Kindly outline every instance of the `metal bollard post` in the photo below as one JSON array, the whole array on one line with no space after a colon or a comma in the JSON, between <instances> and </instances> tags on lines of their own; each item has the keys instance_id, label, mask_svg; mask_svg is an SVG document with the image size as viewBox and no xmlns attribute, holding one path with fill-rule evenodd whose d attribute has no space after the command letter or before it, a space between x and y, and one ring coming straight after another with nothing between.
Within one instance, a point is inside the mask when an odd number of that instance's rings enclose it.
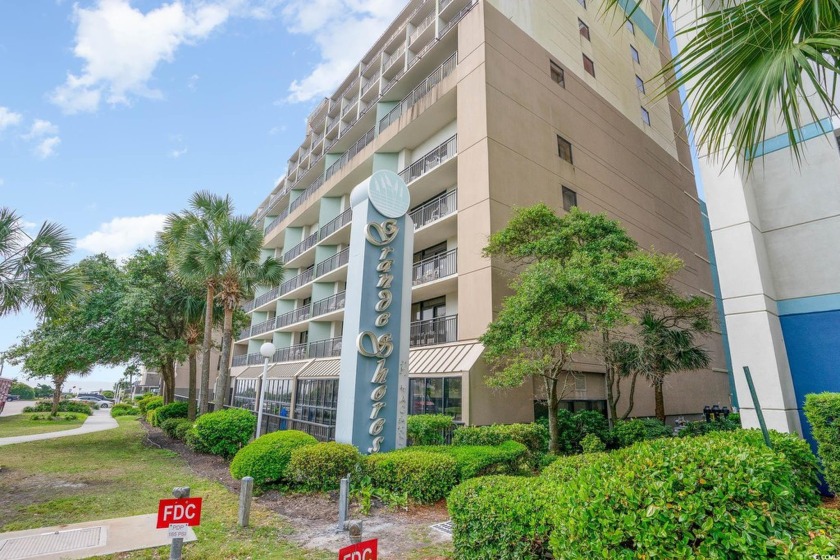
<instances>
[{"instance_id":1,"label":"metal bollard post","mask_svg":"<svg viewBox=\"0 0 840 560\"><path fill-rule=\"evenodd\" d=\"M183 544L183 538L173 538L172 540L170 556L170 560L181 560ZM190 487L175 487L172 493L174 497L179 499L184 498L188 498L190 495Z\"/></svg>"},{"instance_id":2,"label":"metal bollard post","mask_svg":"<svg viewBox=\"0 0 840 560\"><path fill-rule=\"evenodd\" d=\"M347 518L349 498L349 484L350 480L348 476L340 480L339 512L338 524L337 531L344 531Z\"/></svg>"},{"instance_id":3,"label":"metal bollard post","mask_svg":"<svg viewBox=\"0 0 840 560\"><path fill-rule=\"evenodd\" d=\"M348 522L348 528L351 544L358 544L362 539L363 523L360 519L359 521L352 521Z\"/></svg>"},{"instance_id":4,"label":"metal bollard post","mask_svg":"<svg viewBox=\"0 0 840 560\"><path fill-rule=\"evenodd\" d=\"M238 523L240 527L247 527L249 523L249 519L253 489L254 478L247 476L241 480L241 487L239 507L238 518Z\"/></svg>"}]
</instances>

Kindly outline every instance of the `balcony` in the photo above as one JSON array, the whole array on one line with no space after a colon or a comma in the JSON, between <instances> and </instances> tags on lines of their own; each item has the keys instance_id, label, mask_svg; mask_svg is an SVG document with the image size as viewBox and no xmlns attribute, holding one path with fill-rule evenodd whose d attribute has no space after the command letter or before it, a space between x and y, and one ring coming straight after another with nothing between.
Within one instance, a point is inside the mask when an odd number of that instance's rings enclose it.
<instances>
[{"instance_id":1,"label":"balcony","mask_svg":"<svg viewBox=\"0 0 840 560\"><path fill-rule=\"evenodd\" d=\"M319 239L324 240L352 222L352 209L347 209L338 216L325 224L319 231Z\"/></svg>"},{"instance_id":2,"label":"balcony","mask_svg":"<svg viewBox=\"0 0 840 560\"><path fill-rule=\"evenodd\" d=\"M296 199L292 201L286 214L287 215L292 212L300 206L316 192L319 187L323 184L324 180L322 177L319 177L308 186Z\"/></svg>"},{"instance_id":3,"label":"balcony","mask_svg":"<svg viewBox=\"0 0 840 560\"><path fill-rule=\"evenodd\" d=\"M276 328L282 328L308 319L311 315L311 304L307 304L291 311L278 316L276 322Z\"/></svg>"},{"instance_id":4,"label":"balcony","mask_svg":"<svg viewBox=\"0 0 840 560\"><path fill-rule=\"evenodd\" d=\"M447 343L457 341L457 315L452 315L430 319L412 322L410 326L410 346L415 347Z\"/></svg>"},{"instance_id":5,"label":"balcony","mask_svg":"<svg viewBox=\"0 0 840 560\"><path fill-rule=\"evenodd\" d=\"M278 349L274 354L271 361L274 362L285 362L306 359L307 349L307 344L304 343L285 348Z\"/></svg>"},{"instance_id":6,"label":"balcony","mask_svg":"<svg viewBox=\"0 0 840 560\"><path fill-rule=\"evenodd\" d=\"M397 61L402 59L405 52L406 46L403 42L392 54L386 57L383 63L383 73L393 65Z\"/></svg>"},{"instance_id":7,"label":"balcony","mask_svg":"<svg viewBox=\"0 0 840 560\"><path fill-rule=\"evenodd\" d=\"M244 366L249 365L258 365L263 363L264 359L262 355L258 352L255 353L245 354L233 356L232 361L232 367Z\"/></svg>"},{"instance_id":8,"label":"balcony","mask_svg":"<svg viewBox=\"0 0 840 560\"><path fill-rule=\"evenodd\" d=\"M296 245L284 254L283 259L284 265L289 263L309 249L315 246L319 238L319 232L317 231L312 234Z\"/></svg>"},{"instance_id":9,"label":"balcony","mask_svg":"<svg viewBox=\"0 0 840 560\"><path fill-rule=\"evenodd\" d=\"M457 274L457 248L422 260L413 264L412 279L412 285L415 286L451 276Z\"/></svg>"},{"instance_id":10,"label":"balcony","mask_svg":"<svg viewBox=\"0 0 840 560\"><path fill-rule=\"evenodd\" d=\"M457 191L453 190L414 209L409 214L414 224L415 229L419 229L448 215L456 211L457 207Z\"/></svg>"},{"instance_id":11,"label":"balcony","mask_svg":"<svg viewBox=\"0 0 840 560\"><path fill-rule=\"evenodd\" d=\"M279 295L284 295L312 281L314 274L314 267L310 267L288 281L282 283L279 291Z\"/></svg>"},{"instance_id":12,"label":"balcony","mask_svg":"<svg viewBox=\"0 0 840 560\"><path fill-rule=\"evenodd\" d=\"M454 135L432 150L403 170L399 174L404 181L408 184L433 170L456 155L457 153L457 135Z\"/></svg>"},{"instance_id":13,"label":"balcony","mask_svg":"<svg viewBox=\"0 0 840 560\"><path fill-rule=\"evenodd\" d=\"M289 209L288 208L284 210L267 225L265 226L264 230L264 234L268 234L274 229L287 217L289 213Z\"/></svg>"},{"instance_id":14,"label":"balcony","mask_svg":"<svg viewBox=\"0 0 840 560\"><path fill-rule=\"evenodd\" d=\"M384 130L392 123L399 120L400 116L409 109L421 99L435 86L445 78L451 74L457 65L457 51L451 55L438 67L434 70L417 86L395 107L384 117L379 122L378 129L380 133ZM387 86L391 87L391 81Z\"/></svg>"},{"instance_id":15,"label":"balcony","mask_svg":"<svg viewBox=\"0 0 840 560\"><path fill-rule=\"evenodd\" d=\"M338 337L334 338L310 342L308 352L308 358L312 359L317 358L335 357L340 356L342 343L342 337Z\"/></svg>"},{"instance_id":16,"label":"balcony","mask_svg":"<svg viewBox=\"0 0 840 560\"><path fill-rule=\"evenodd\" d=\"M434 22L436 15L434 8L431 13L427 15L422 22L417 25L417 26L411 34L409 40L409 44L415 43L422 33L428 29Z\"/></svg>"},{"instance_id":17,"label":"balcony","mask_svg":"<svg viewBox=\"0 0 840 560\"><path fill-rule=\"evenodd\" d=\"M345 152L331 165L326 170L324 180L327 180L340 170L343 167L357 154L365 147L372 142L375 136L375 129L371 128L352 146Z\"/></svg>"},{"instance_id":18,"label":"balcony","mask_svg":"<svg viewBox=\"0 0 840 560\"><path fill-rule=\"evenodd\" d=\"M349 262L349 248L346 248L341 251L317 264L315 271L315 276L319 278L345 265Z\"/></svg>"},{"instance_id":19,"label":"balcony","mask_svg":"<svg viewBox=\"0 0 840 560\"><path fill-rule=\"evenodd\" d=\"M255 299L245 303L242 308L245 312L249 312L275 299L279 296L280 290L279 286L278 286L256 297Z\"/></svg>"},{"instance_id":20,"label":"balcony","mask_svg":"<svg viewBox=\"0 0 840 560\"><path fill-rule=\"evenodd\" d=\"M473 0L453 17L446 25L442 27L438 34L438 38L442 37L450 30L470 11L478 4L478 0ZM440 8L441 14L453 0L442 0Z\"/></svg>"},{"instance_id":21,"label":"balcony","mask_svg":"<svg viewBox=\"0 0 840 560\"><path fill-rule=\"evenodd\" d=\"M346 299L346 294L345 290L328 297L312 303L312 311L311 316L314 318L338 311L344 308Z\"/></svg>"}]
</instances>

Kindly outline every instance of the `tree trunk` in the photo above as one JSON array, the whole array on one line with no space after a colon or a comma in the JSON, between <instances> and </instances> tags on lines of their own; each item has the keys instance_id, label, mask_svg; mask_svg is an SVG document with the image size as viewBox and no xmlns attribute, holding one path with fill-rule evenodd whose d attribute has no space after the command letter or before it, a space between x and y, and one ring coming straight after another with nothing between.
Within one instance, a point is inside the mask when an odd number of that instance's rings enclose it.
<instances>
[{"instance_id":1,"label":"tree trunk","mask_svg":"<svg viewBox=\"0 0 840 560\"><path fill-rule=\"evenodd\" d=\"M559 443L558 416L559 400L557 394L557 379L545 377L545 383L548 400L549 430L550 441L549 444L549 452L555 455L559 455L560 450Z\"/></svg>"},{"instance_id":2,"label":"tree trunk","mask_svg":"<svg viewBox=\"0 0 840 560\"><path fill-rule=\"evenodd\" d=\"M663 386L663 379L656 379L653 384L655 395L655 414L658 420L664 423L665 421L664 397Z\"/></svg>"},{"instance_id":3,"label":"tree trunk","mask_svg":"<svg viewBox=\"0 0 840 560\"><path fill-rule=\"evenodd\" d=\"M602 339L604 351L603 354L605 358L605 385L608 414L609 427L613 427L614 421L617 417L617 399L614 395L613 388L615 373L610 354L609 345L610 347L610 338L609 331L605 330L602 334Z\"/></svg>"},{"instance_id":4,"label":"tree trunk","mask_svg":"<svg viewBox=\"0 0 840 560\"><path fill-rule=\"evenodd\" d=\"M200 387L200 402L199 409L202 414L208 412L210 369L210 353L212 341L213 304L215 293L213 285L207 285L205 317L201 356L202 354L202 365Z\"/></svg>"},{"instance_id":5,"label":"tree trunk","mask_svg":"<svg viewBox=\"0 0 840 560\"><path fill-rule=\"evenodd\" d=\"M196 416L196 392L197 370L197 363L196 348L194 344L191 343L189 353L189 376L188 399L188 420L195 420Z\"/></svg>"},{"instance_id":6,"label":"tree trunk","mask_svg":"<svg viewBox=\"0 0 840 560\"><path fill-rule=\"evenodd\" d=\"M62 390L63 385L65 381L65 377L54 377L54 386L53 399L51 413L52 416L56 416L58 412L58 409L61 398Z\"/></svg>"},{"instance_id":7,"label":"tree trunk","mask_svg":"<svg viewBox=\"0 0 840 560\"><path fill-rule=\"evenodd\" d=\"M226 307L224 316L222 345L219 371L216 384L216 392L214 402L215 406L215 410L221 410L226 403L228 394L230 387L230 358L232 342L232 323L234 310Z\"/></svg>"},{"instance_id":8,"label":"tree trunk","mask_svg":"<svg viewBox=\"0 0 840 560\"><path fill-rule=\"evenodd\" d=\"M628 398L629 400L628 404L628 408L622 416L621 419L624 420L627 418L632 411L634 407L634 397L635 387L638 375L635 371L632 375Z\"/></svg>"},{"instance_id":9,"label":"tree trunk","mask_svg":"<svg viewBox=\"0 0 840 560\"><path fill-rule=\"evenodd\" d=\"M167 404L174 402L175 388L175 374L173 362L169 359L165 359L162 363L161 368L161 375L163 383L163 391L164 403Z\"/></svg>"}]
</instances>

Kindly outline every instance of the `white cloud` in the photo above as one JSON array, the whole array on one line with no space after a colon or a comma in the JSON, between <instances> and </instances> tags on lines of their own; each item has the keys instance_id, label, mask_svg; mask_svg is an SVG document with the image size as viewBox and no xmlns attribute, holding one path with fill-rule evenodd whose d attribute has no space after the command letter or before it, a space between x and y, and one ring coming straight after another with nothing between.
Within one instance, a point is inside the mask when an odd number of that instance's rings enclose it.
<instances>
[{"instance_id":1,"label":"white cloud","mask_svg":"<svg viewBox=\"0 0 840 560\"><path fill-rule=\"evenodd\" d=\"M166 216L162 214L152 214L143 216L114 218L109 222L101 224L97 230L83 237L77 241L77 247L93 253L99 253L103 252L116 259L124 259L130 256L136 248L154 244L156 232L162 230Z\"/></svg>"},{"instance_id":2,"label":"white cloud","mask_svg":"<svg viewBox=\"0 0 840 560\"><path fill-rule=\"evenodd\" d=\"M215 2L187 2L175 1L144 13L130 5L130 0L99 0L91 8L74 7L74 16L77 23L74 54L85 62L81 74L68 73L66 81L51 93L50 99L67 113L95 111L103 99L110 104L128 104L132 96L159 98L163 94L148 84L160 62L171 62L178 48L185 44L193 44L205 38L230 17L232 11L245 3L241 0L219 0Z\"/></svg>"},{"instance_id":3,"label":"white cloud","mask_svg":"<svg viewBox=\"0 0 840 560\"><path fill-rule=\"evenodd\" d=\"M55 154L55 150L62 140L57 136L51 136L40 141L34 149L35 154L41 159L45 159Z\"/></svg>"},{"instance_id":4,"label":"white cloud","mask_svg":"<svg viewBox=\"0 0 840 560\"><path fill-rule=\"evenodd\" d=\"M174 149L169 152L169 156L175 159L177 159L184 155L188 152L188 149L189 148L185 147L181 149Z\"/></svg>"},{"instance_id":5,"label":"white cloud","mask_svg":"<svg viewBox=\"0 0 840 560\"><path fill-rule=\"evenodd\" d=\"M48 135L57 135L59 131L58 127L52 123L46 120L36 118L27 134L23 135L23 138L28 140L37 138Z\"/></svg>"},{"instance_id":6,"label":"white cloud","mask_svg":"<svg viewBox=\"0 0 840 560\"><path fill-rule=\"evenodd\" d=\"M405 0L289 0L282 12L290 32L310 36L319 49L321 60L307 76L291 82L287 102L304 102L319 97L330 95L369 48L373 39L378 38L406 4Z\"/></svg>"},{"instance_id":7,"label":"white cloud","mask_svg":"<svg viewBox=\"0 0 840 560\"><path fill-rule=\"evenodd\" d=\"M188 79L188 83L187 85L190 90L195 91L196 87L197 87L197 83L200 78L200 76L196 74L192 74Z\"/></svg>"},{"instance_id":8,"label":"white cloud","mask_svg":"<svg viewBox=\"0 0 840 560\"><path fill-rule=\"evenodd\" d=\"M14 112L7 108L0 105L0 131L1 131L8 127L15 126L20 123L22 119L22 115Z\"/></svg>"}]
</instances>

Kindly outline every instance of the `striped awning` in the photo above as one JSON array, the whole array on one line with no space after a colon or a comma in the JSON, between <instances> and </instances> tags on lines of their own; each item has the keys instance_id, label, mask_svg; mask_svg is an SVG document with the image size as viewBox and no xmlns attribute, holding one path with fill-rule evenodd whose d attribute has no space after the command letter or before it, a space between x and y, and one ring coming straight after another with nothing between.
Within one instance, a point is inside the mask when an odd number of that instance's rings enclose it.
<instances>
[{"instance_id":1,"label":"striped awning","mask_svg":"<svg viewBox=\"0 0 840 560\"><path fill-rule=\"evenodd\" d=\"M318 359L314 360L298 374L298 378L338 378L340 371L340 358L331 358L327 359Z\"/></svg>"},{"instance_id":2,"label":"striped awning","mask_svg":"<svg viewBox=\"0 0 840 560\"><path fill-rule=\"evenodd\" d=\"M261 375L262 371L262 366L251 366L243 368L238 374L234 375L232 370L232 378L239 379L252 379L257 378Z\"/></svg>"},{"instance_id":3,"label":"striped awning","mask_svg":"<svg viewBox=\"0 0 840 560\"><path fill-rule=\"evenodd\" d=\"M469 372L484 351L484 346L477 342L461 342L447 345L425 348L416 348L411 350L409 354L409 375L418 375L464 373Z\"/></svg>"},{"instance_id":4,"label":"striped awning","mask_svg":"<svg viewBox=\"0 0 840 560\"><path fill-rule=\"evenodd\" d=\"M307 361L297 361L299 362L279 363L270 366L267 374L267 378L290 378L294 377L306 367L311 362Z\"/></svg>"}]
</instances>

